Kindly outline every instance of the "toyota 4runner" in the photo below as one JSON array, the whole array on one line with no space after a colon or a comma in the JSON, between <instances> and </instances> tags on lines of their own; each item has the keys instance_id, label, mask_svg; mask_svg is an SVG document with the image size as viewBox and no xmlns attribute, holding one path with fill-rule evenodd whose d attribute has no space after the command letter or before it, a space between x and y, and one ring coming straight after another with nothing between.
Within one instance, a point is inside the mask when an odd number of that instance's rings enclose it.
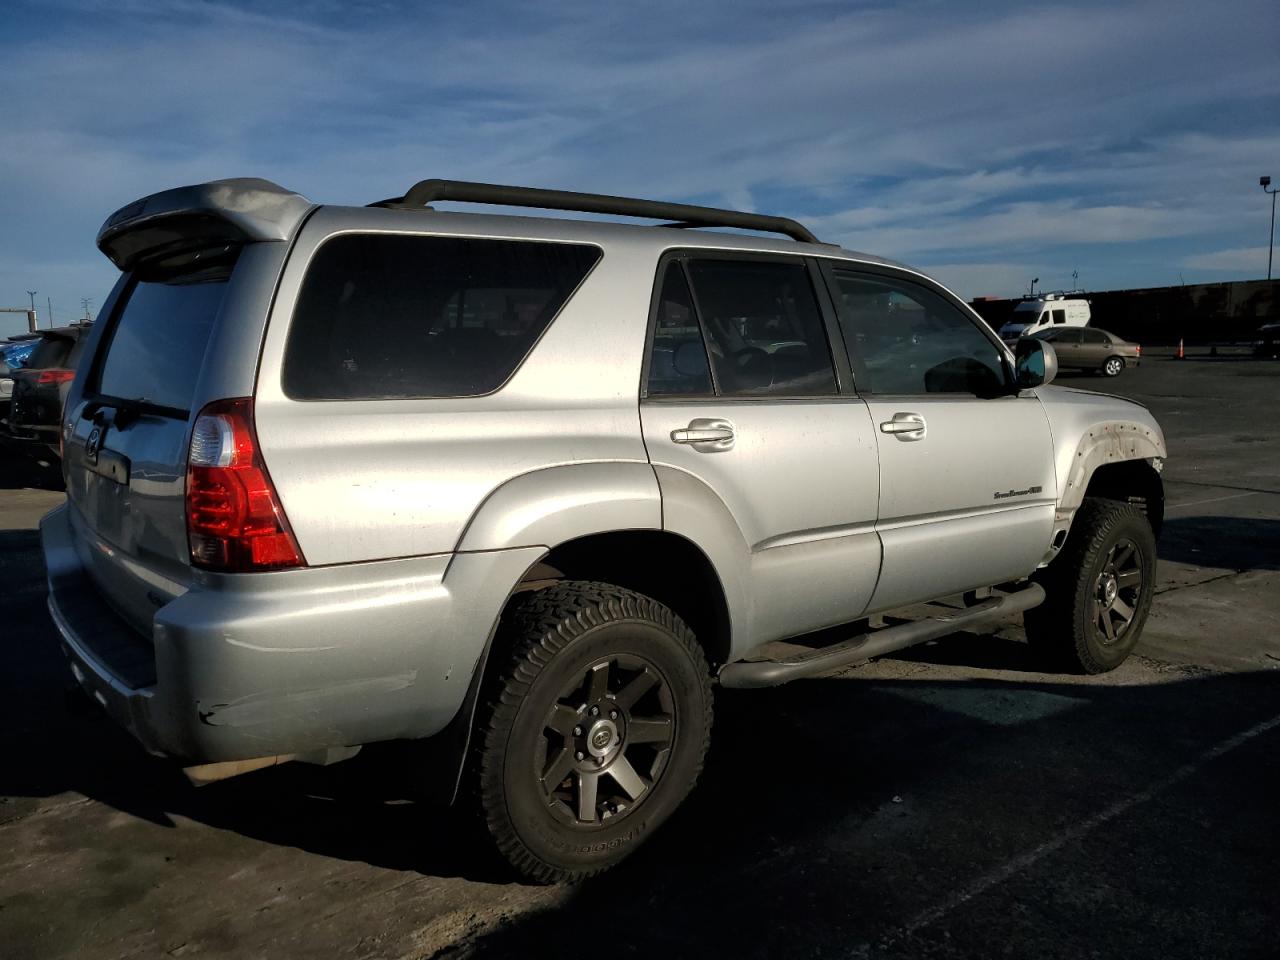
<instances>
[{"instance_id":1,"label":"toyota 4runner","mask_svg":"<svg viewBox=\"0 0 1280 960\"><path fill-rule=\"evenodd\" d=\"M1114 397L1053 386L1053 346L1025 338L1012 353L961 300L917 270L822 243L796 221L679 204L445 181L422 181L404 196L363 208L320 206L266 181L237 179L170 190L138 200L107 219L97 245L123 272L91 333L66 404L61 436L68 501L41 521L52 614L75 680L149 751L178 760L198 783L287 760L334 763L373 741L410 740L435 793L477 805L497 846L524 875L543 882L585 877L617 862L668 817L694 785L709 744L713 685L751 689L831 672L897 649L1022 612L1029 640L1062 666L1092 673L1116 668L1135 646L1151 604L1166 443L1146 408ZM438 199L671 220L643 225L433 211ZM884 627L881 612L950 598L935 614ZM694 228L755 229L753 237Z\"/></svg>"}]
</instances>

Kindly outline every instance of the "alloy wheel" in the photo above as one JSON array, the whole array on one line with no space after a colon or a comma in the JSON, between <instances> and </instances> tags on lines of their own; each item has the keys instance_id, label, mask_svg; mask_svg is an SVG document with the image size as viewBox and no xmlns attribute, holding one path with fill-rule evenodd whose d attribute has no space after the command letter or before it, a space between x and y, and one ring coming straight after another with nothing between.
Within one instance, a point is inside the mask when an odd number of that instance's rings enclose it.
<instances>
[{"instance_id":1,"label":"alloy wheel","mask_svg":"<svg viewBox=\"0 0 1280 960\"><path fill-rule=\"evenodd\" d=\"M618 654L597 661L567 684L548 713L536 749L534 772L550 809L558 819L580 828L600 827L612 818L629 814L648 797L666 766L678 720L674 700L664 675L641 657Z\"/></svg>"},{"instance_id":2,"label":"alloy wheel","mask_svg":"<svg viewBox=\"0 0 1280 960\"><path fill-rule=\"evenodd\" d=\"M1108 551L1096 581L1094 595L1094 621L1104 644L1109 645L1121 639L1129 628L1136 614L1144 585L1142 566L1143 557L1139 548L1131 539L1119 539Z\"/></svg>"}]
</instances>

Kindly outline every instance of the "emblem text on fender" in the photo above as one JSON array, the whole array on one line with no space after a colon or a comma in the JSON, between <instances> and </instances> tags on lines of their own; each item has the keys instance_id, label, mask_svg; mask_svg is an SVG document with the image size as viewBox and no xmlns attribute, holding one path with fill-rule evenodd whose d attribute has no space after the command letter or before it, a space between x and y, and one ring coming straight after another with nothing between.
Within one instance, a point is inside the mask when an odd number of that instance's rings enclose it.
<instances>
[{"instance_id":1,"label":"emblem text on fender","mask_svg":"<svg viewBox=\"0 0 1280 960\"><path fill-rule=\"evenodd\" d=\"M1003 492L995 492L992 497L997 500L1040 493L1042 490L1042 486L1033 486L1028 488L1019 490L1011 490Z\"/></svg>"}]
</instances>

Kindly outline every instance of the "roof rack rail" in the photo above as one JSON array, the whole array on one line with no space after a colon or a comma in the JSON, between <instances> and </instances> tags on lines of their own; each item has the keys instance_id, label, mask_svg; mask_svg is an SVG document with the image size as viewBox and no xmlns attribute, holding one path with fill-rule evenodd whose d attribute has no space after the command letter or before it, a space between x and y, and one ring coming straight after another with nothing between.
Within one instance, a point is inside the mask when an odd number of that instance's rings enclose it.
<instances>
[{"instance_id":1,"label":"roof rack rail","mask_svg":"<svg viewBox=\"0 0 1280 960\"><path fill-rule=\"evenodd\" d=\"M801 242L821 243L811 231L794 219L700 206L576 192L437 179L428 179L416 183L403 197L384 200L369 206L400 208L427 208L432 201L443 200L603 214L674 221L662 226L681 227L733 227L783 234Z\"/></svg>"}]
</instances>

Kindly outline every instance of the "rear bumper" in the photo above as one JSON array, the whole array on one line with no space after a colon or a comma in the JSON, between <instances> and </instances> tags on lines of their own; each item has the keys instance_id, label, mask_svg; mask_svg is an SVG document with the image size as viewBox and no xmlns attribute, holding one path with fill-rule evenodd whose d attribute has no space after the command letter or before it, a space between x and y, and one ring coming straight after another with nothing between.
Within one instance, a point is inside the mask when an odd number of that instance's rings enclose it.
<instances>
[{"instance_id":1,"label":"rear bumper","mask_svg":"<svg viewBox=\"0 0 1280 960\"><path fill-rule=\"evenodd\" d=\"M200 763L311 751L389 739L425 737L442 730L462 704L470 679L511 587L542 552L540 548L438 556L246 575L195 574L188 591L156 610L149 639L139 634L109 608L77 557L68 511L64 505L43 518L41 530L49 581L49 608L74 677L99 704L151 752Z\"/></svg>"}]
</instances>

